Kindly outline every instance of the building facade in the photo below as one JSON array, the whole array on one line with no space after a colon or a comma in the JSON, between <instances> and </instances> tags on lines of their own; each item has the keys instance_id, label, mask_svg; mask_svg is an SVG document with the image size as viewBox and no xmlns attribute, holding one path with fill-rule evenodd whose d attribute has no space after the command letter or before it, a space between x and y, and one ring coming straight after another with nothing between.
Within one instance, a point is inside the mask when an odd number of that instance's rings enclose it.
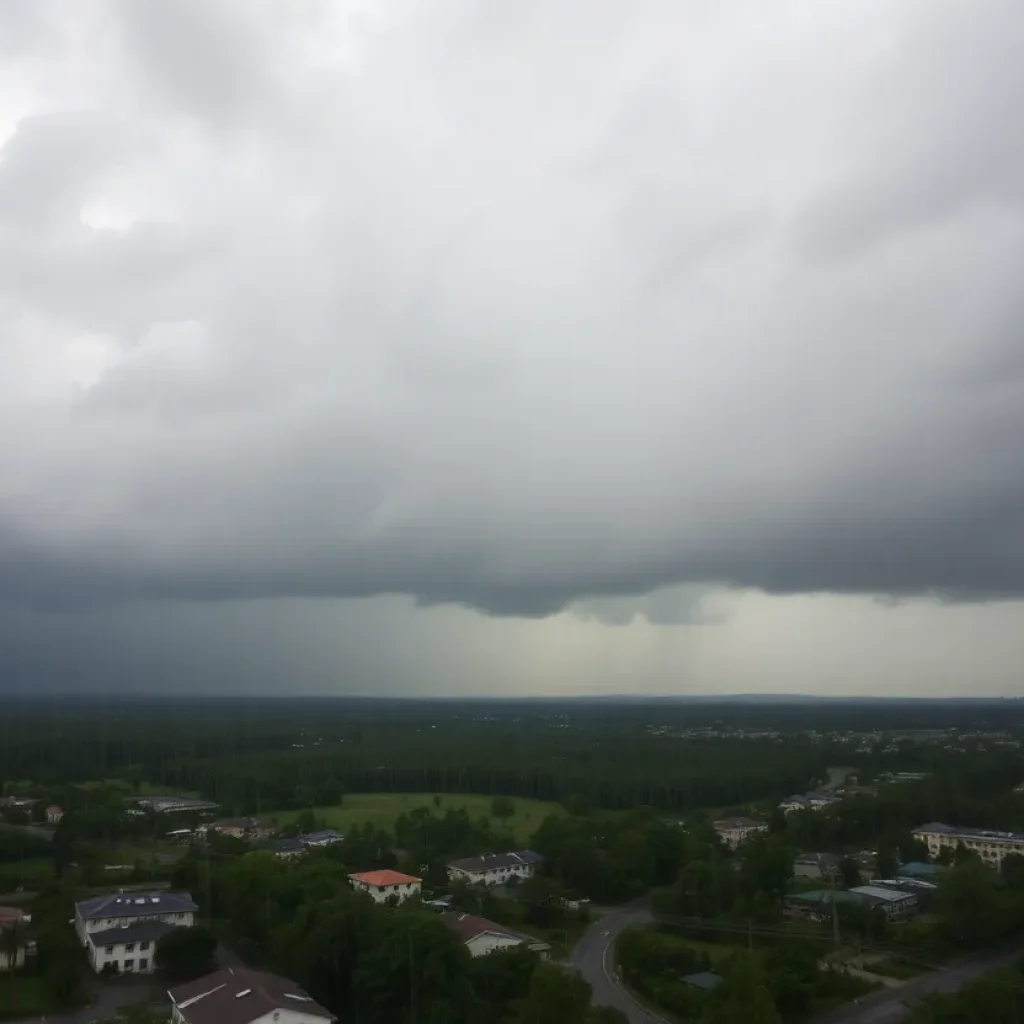
<instances>
[{"instance_id":1,"label":"building facade","mask_svg":"<svg viewBox=\"0 0 1024 1024\"><path fill-rule=\"evenodd\" d=\"M369 894L378 903L385 903L392 899L402 902L410 898L420 896L422 879L391 870L376 870L349 875L350 882L355 890Z\"/></svg>"},{"instance_id":2,"label":"building facade","mask_svg":"<svg viewBox=\"0 0 1024 1024\"><path fill-rule=\"evenodd\" d=\"M100 972L109 964L109 969L133 973L152 971L152 947L160 936L173 927L193 927L198 908L187 892L119 892L79 902L75 907L74 928L94 971ZM147 926L137 931L130 930L136 926ZM148 961L140 969L139 960Z\"/></svg>"},{"instance_id":3,"label":"building facade","mask_svg":"<svg viewBox=\"0 0 1024 1024\"><path fill-rule=\"evenodd\" d=\"M456 933L466 946L472 957L480 957L495 951L523 946L537 953L542 959L547 960L551 946L541 940L514 932L504 926L477 916L458 913L445 913L440 916L446 926Z\"/></svg>"},{"instance_id":4,"label":"building facade","mask_svg":"<svg viewBox=\"0 0 1024 1024\"><path fill-rule=\"evenodd\" d=\"M19 907L0 906L0 973L22 968L25 963L28 942L24 931L31 922L31 916Z\"/></svg>"},{"instance_id":5,"label":"building facade","mask_svg":"<svg viewBox=\"0 0 1024 1024\"><path fill-rule=\"evenodd\" d=\"M447 863L447 872L450 880L466 882L472 884L497 885L506 883L513 878L521 880L531 877L544 859L542 855L529 850L518 851L456 860Z\"/></svg>"},{"instance_id":6,"label":"building facade","mask_svg":"<svg viewBox=\"0 0 1024 1024\"><path fill-rule=\"evenodd\" d=\"M89 933L86 950L90 965L96 973L133 974L149 974L155 970L155 952L158 941L165 935L174 930L176 926L155 920L124 925Z\"/></svg>"},{"instance_id":7,"label":"building facade","mask_svg":"<svg viewBox=\"0 0 1024 1024\"><path fill-rule=\"evenodd\" d=\"M753 835L768 832L768 823L745 817L735 817L714 821L713 827L725 845L734 849Z\"/></svg>"},{"instance_id":8,"label":"building facade","mask_svg":"<svg viewBox=\"0 0 1024 1024\"><path fill-rule=\"evenodd\" d=\"M967 828L957 828L943 823L933 822L913 830L913 838L926 844L930 858L936 858L945 850L954 851L961 844L968 850L977 854L984 863L998 870L1005 856L1012 854L1024 856L1024 833Z\"/></svg>"}]
</instances>

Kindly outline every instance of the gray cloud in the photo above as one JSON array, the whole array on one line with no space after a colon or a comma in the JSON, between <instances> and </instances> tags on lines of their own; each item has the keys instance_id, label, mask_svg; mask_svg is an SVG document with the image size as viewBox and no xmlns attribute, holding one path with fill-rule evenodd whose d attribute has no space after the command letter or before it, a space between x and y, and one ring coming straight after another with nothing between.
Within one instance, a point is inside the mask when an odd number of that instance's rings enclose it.
<instances>
[{"instance_id":1,"label":"gray cloud","mask_svg":"<svg viewBox=\"0 0 1024 1024\"><path fill-rule=\"evenodd\" d=\"M1012 108L1024 85L1022 18L1010 0L864 3L853 10L786 2L768 32L739 5L661 2L520 4L499 23L474 3L356 5L96 2L54 43L54 19L19 20L21 76L34 88L0 160L0 601L48 609L131 601L409 596L422 605L461 603L498 615L547 616L569 605L601 621L704 621L699 594L716 586L976 600L1024 595L1024 406L1022 154ZM111 56L102 73L76 78L87 44Z\"/></svg>"}]
</instances>

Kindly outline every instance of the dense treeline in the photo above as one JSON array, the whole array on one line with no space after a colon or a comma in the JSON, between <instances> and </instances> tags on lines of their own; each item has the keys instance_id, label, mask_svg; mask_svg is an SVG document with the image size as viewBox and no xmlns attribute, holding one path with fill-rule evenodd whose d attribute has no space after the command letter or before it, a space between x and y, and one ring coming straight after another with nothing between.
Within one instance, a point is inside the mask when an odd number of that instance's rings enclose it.
<instances>
[{"instance_id":1,"label":"dense treeline","mask_svg":"<svg viewBox=\"0 0 1024 1024\"><path fill-rule=\"evenodd\" d=\"M0 719L0 781L31 780L44 786L117 777L138 786L156 785L202 793L231 813L255 813L336 804L344 792L482 793L566 801L576 796L607 810L649 805L672 813L772 800L823 781L828 765L847 763L852 751L828 738L829 730L855 726L868 712L857 706L645 706L597 704L442 702L207 702L201 703L9 705ZM1024 776L1024 758L1015 750L989 751L983 759L896 740L883 760L874 755L857 758L869 775L875 768L928 770L939 780L914 809L918 817L963 817L977 796L1006 790ZM766 733L759 738L680 739L676 732L714 723L719 731L739 725ZM909 713L896 706L872 708L871 727L897 731L910 725ZM1020 712L1009 702L995 722L959 717L963 728L1014 727ZM950 708L939 706L924 715L949 725ZM767 733L814 726L820 735ZM881 832L890 824L883 809L870 827Z\"/></svg>"}]
</instances>

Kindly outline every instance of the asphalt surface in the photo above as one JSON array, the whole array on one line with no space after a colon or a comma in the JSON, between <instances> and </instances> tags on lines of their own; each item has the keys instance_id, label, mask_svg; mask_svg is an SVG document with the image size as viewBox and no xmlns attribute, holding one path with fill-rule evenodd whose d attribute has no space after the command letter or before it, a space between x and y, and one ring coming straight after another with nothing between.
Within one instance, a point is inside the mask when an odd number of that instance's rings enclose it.
<instances>
[{"instance_id":1,"label":"asphalt surface","mask_svg":"<svg viewBox=\"0 0 1024 1024\"><path fill-rule=\"evenodd\" d=\"M653 920L650 910L641 904L607 910L584 934L573 950L570 963L591 985L593 1002L597 1005L615 1007L624 1013L631 1024L667 1024L666 1020L641 1005L623 986L617 977L614 959L614 945L616 936L628 926L649 923Z\"/></svg>"},{"instance_id":2,"label":"asphalt surface","mask_svg":"<svg viewBox=\"0 0 1024 1024\"><path fill-rule=\"evenodd\" d=\"M1024 951L1024 944L1019 943L1012 947L967 957L951 962L942 968L909 980L898 987L890 988L863 997L859 1002L846 1005L814 1019L813 1024L894 1024L904 1019L913 1007L924 995L954 992L971 980L987 972L1011 965L1019 959Z\"/></svg>"}]
</instances>

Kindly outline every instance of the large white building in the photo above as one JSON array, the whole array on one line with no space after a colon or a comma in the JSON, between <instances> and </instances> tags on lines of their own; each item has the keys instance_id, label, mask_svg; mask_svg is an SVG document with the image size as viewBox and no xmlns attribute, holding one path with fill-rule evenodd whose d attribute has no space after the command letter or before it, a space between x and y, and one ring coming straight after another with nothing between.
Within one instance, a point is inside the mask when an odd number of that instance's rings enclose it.
<instances>
[{"instance_id":1,"label":"large white building","mask_svg":"<svg viewBox=\"0 0 1024 1024\"><path fill-rule=\"evenodd\" d=\"M443 913L440 919L460 937L473 957L479 957L498 950L524 946L540 955L541 959L547 959L550 948L549 944L538 939L517 933L504 926L480 917L458 913Z\"/></svg>"},{"instance_id":2,"label":"large white building","mask_svg":"<svg viewBox=\"0 0 1024 1024\"><path fill-rule=\"evenodd\" d=\"M521 880L532 876L538 866L544 859L542 855L529 850L519 851L461 859L448 862L447 867L448 878L452 881L463 881L473 884L496 885L505 883L514 877Z\"/></svg>"},{"instance_id":3,"label":"large white building","mask_svg":"<svg viewBox=\"0 0 1024 1024\"><path fill-rule=\"evenodd\" d=\"M401 902L412 897L421 895L421 879L388 869L383 869L348 875L353 888L359 891L368 893L378 904L394 900Z\"/></svg>"},{"instance_id":4,"label":"large white building","mask_svg":"<svg viewBox=\"0 0 1024 1024\"><path fill-rule=\"evenodd\" d=\"M329 1024L337 1019L332 1013L317 1003L295 983L275 975L245 968L227 968L170 990L171 1024L303 1024Z\"/></svg>"},{"instance_id":5,"label":"large white building","mask_svg":"<svg viewBox=\"0 0 1024 1024\"><path fill-rule=\"evenodd\" d=\"M154 967L153 958L156 942L173 927L193 927L198 908L188 893L159 891L110 894L76 903L74 927L94 971L98 973L105 969L121 973L150 973Z\"/></svg>"},{"instance_id":6,"label":"large white building","mask_svg":"<svg viewBox=\"0 0 1024 1024\"><path fill-rule=\"evenodd\" d=\"M753 835L768 832L768 823L756 820L746 817L735 817L714 821L713 826L716 832L726 845L734 849Z\"/></svg>"},{"instance_id":7,"label":"large white building","mask_svg":"<svg viewBox=\"0 0 1024 1024\"><path fill-rule=\"evenodd\" d=\"M913 838L926 844L930 858L937 858L945 848L954 851L961 844L968 850L977 854L983 862L999 870L1005 856L1012 854L1024 856L1024 833L968 828L957 828L943 823L933 822L913 830Z\"/></svg>"}]
</instances>

